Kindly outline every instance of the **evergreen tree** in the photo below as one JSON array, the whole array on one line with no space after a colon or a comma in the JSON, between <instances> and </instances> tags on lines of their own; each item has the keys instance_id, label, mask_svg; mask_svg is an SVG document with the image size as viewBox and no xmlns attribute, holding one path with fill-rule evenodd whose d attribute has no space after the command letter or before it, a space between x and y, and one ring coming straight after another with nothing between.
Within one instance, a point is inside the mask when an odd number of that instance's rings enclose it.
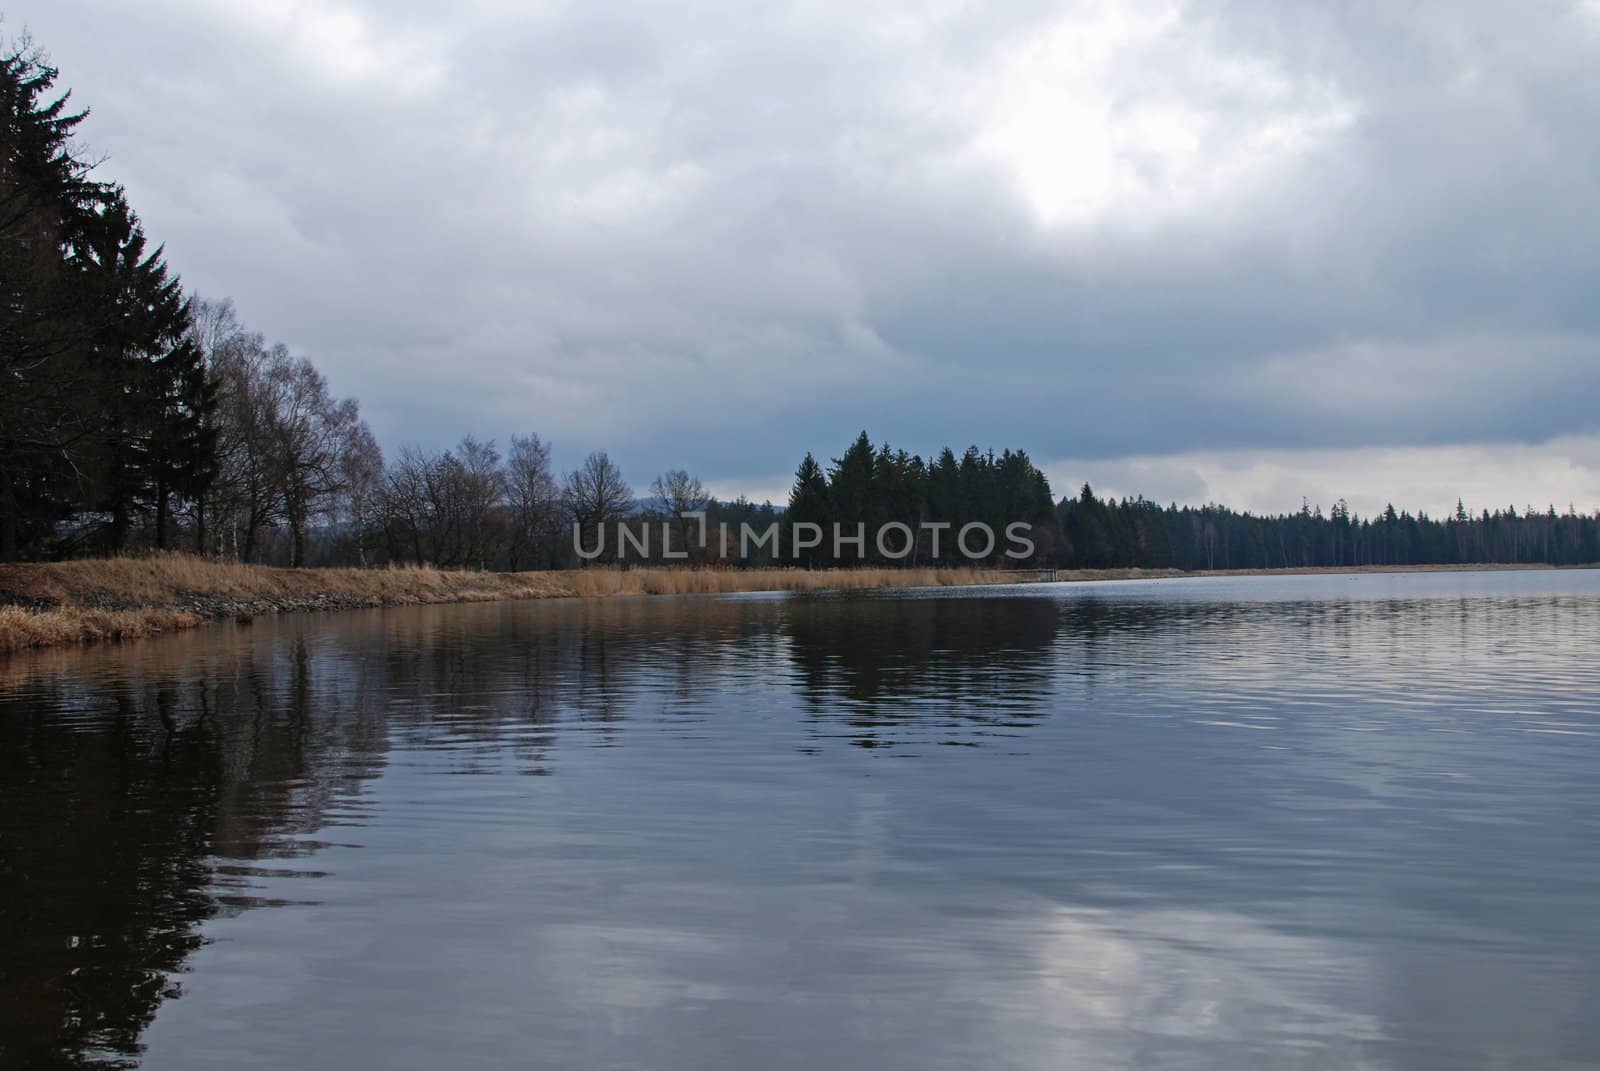
<instances>
[{"instance_id":1,"label":"evergreen tree","mask_svg":"<svg viewBox=\"0 0 1600 1071\"><path fill-rule=\"evenodd\" d=\"M788 541L792 536L794 524L814 523L823 529L823 543L816 547L809 547L798 551L798 560L810 568L823 563L832 552L829 544L831 516L827 478L811 454L807 454L797 469L785 517L784 540Z\"/></svg>"},{"instance_id":2,"label":"evergreen tree","mask_svg":"<svg viewBox=\"0 0 1600 1071\"><path fill-rule=\"evenodd\" d=\"M215 400L215 387L208 381L201 351L190 330L190 306L176 278L169 276L160 248L148 252L144 232L120 189L108 191L103 205L85 224L85 239L74 252L74 262L85 278L85 289L100 312L89 349L107 420L99 435L99 478L93 505L109 514L105 543L116 552L126 547L130 521L137 512L151 516L156 546L166 546L170 502L175 495L191 499L203 493L215 472L215 434L209 419Z\"/></svg>"},{"instance_id":3,"label":"evergreen tree","mask_svg":"<svg viewBox=\"0 0 1600 1071\"><path fill-rule=\"evenodd\" d=\"M113 550L126 546L134 517L148 513L154 521L155 543L164 546L171 500L202 494L214 471L214 433L208 428L214 393L190 333L190 309L177 280L169 276L160 251L146 252L146 238L121 189L89 179L89 166L72 150L71 139L86 113L68 111L68 94L52 95L57 72L24 42L0 58L0 384L0 560L72 548L72 539L59 531L60 523L87 510L101 545Z\"/></svg>"},{"instance_id":4,"label":"evergreen tree","mask_svg":"<svg viewBox=\"0 0 1600 1071\"><path fill-rule=\"evenodd\" d=\"M25 40L0 54L0 560L38 554L81 494L85 444L102 422L90 397L93 377L84 354L93 308L85 302L66 260L88 211L102 188L88 177L89 166L72 151L71 136L88 113L68 110L69 94L51 94L58 73Z\"/></svg>"},{"instance_id":5,"label":"evergreen tree","mask_svg":"<svg viewBox=\"0 0 1600 1071\"><path fill-rule=\"evenodd\" d=\"M961 491L961 475L959 465L952 450L947 446L929 466L928 483L928 504L930 519L936 522L945 522L958 528L964 515Z\"/></svg>"},{"instance_id":6,"label":"evergreen tree","mask_svg":"<svg viewBox=\"0 0 1600 1071\"><path fill-rule=\"evenodd\" d=\"M829 497L832 520L841 525L845 538L853 538L857 533L858 526L863 526L869 544L881 513L875 494L876 455L866 431L862 432L840 458L834 459L829 475ZM868 545L858 550L852 545L843 555L841 560L846 562L863 560L872 549Z\"/></svg>"}]
</instances>

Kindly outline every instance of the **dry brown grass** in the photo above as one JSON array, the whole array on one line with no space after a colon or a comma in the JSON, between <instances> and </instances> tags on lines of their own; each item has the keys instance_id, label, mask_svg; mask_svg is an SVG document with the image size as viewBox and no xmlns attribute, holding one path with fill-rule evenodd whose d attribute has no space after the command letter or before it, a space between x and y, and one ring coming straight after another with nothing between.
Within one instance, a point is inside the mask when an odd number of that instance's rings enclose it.
<instances>
[{"instance_id":1,"label":"dry brown grass","mask_svg":"<svg viewBox=\"0 0 1600 1071\"><path fill-rule=\"evenodd\" d=\"M374 569L290 569L216 561L171 552L146 556L0 566L0 590L57 600L64 605L81 604L89 597L105 597L127 606L170 606L196 594L241 599L302 598L328 594L366 599L375 604L398 604L480 597L519 597L518 592L533 596L547 593L548 583L541 580L546 574L488 574L405 567Z\"/></svg>"},{"instance_id":2,"label":"dry brown grass","mask_svg":"<svg viewBox=\"0 0 1600 1071\"><path fill-rule=\"evenodd\" d=\"M791 569L706 569L642 568L625 570L593 569L551 574L576 597L598 597L624 595L685 595L768 591L815 591L965 585L1016 581L1017 573L969 568L935 569L896 569L874 568L817 570Z\"/></svg>"},{"instance_id":3,"label":"dry brown grass","mask_svg":"<svg viewBox=\"0 0 1600 1071\"><path fill-rule=\"evenodd\" d=\"M425 567L289 569L215 561L174 553L107 559L0 565L0 653L47 646L127 639L193 627L205 619L286 611L550 598L709 594L766 591L819 591L1006 583L1034 576L1031 572L972 568L840 569L834 570L701 568L607 568L535 573L492 573L443 570ZM1358 567L1354 569L1224 570L1200 574L1134 569L1058 571L1057 579L1065 581L1140 579L1202 575L1244 575L1350 571L1431 571L1462 567Z\"/></svg>"},{"instance_id":4,"label":"dry brown grass","mask_svg":"<svg viewBox=\"0 0 1600 1071\"><path fill-rule=\"evenodd\" d=\"M300 610L545 598L704 594L761 591L811 591L1007 582L1017 576L997 569L847 569L837 570L767 569L607 568L535 573L492 573L443 570L425 567L289 569L215 561L174 553L142 556L0 566L0 598L25 604L0 607L0 651L136 637L195 626L206 618Z\"/></svg>"},{"instance_id":5,"label":"dry brown grass","mask_svg":"<svg viewBox=\"0 0 1600 1071\"><path fill-rule=\"evenodd\" d=\"M64 608L38 611L12 606L0 607L0 652L10 652L40 647L130 639L194 627L201 623L202 617L187 611L159 609L139 610L105 610L78 608Z\"/></svg>"}]
</instances>

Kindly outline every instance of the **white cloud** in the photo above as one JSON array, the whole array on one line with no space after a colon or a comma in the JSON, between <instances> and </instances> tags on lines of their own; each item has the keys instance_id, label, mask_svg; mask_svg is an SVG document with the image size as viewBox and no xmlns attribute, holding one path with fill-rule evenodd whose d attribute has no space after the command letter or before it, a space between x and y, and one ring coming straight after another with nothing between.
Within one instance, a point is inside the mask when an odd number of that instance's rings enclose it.
<instances>
[{"instance_id":1,"label":"white cloud","mask_svg":"<svg viewBox=\"0 0 1600 1071\"><path fill-rule=\"evenodd\" d=\"M1153 227L1245 196L1273 178L1274 172L1320 147L1354 121L1357 107L1335 88L1301 77L1270 60L1229 52L1179 3L1097 3L1078 6L1054 23L999 53L980 81L991 88L979 144L998 159L1042 223Z\"/></svg>"},{"instance_id":2,"label":"white cloud","mask_svg":"<svg viewBox=\"0 0 1600 1071\"><path fill-rule=\"evenodd\" d=\"M212 0L157 0L138 9L64 0L11 18L30 27L94 114L84 130L191 288L236 299L249 323L317 359L338 390L359 395L385 445L539 430L568 458L605 446L638 473L683 464L719 486L765 486L809 449L828 457L861 427L920 452L973 442L1026 447L1035 457L1096 457L1513 442L1595 434L1600 338L1592 291L1600 254L1600 157L1582 101L1600 93L1600 39L1587 12L1464 2L1450 10L1078 0L997 6L944 1L749 7L730 3L599 5L219 4Z\"/></svg>"},{"instance_id":3,"label":"white cloud","mask_svg":"<svg viewBox=\"0 0 1600 1071\"><path fill-rule=\"evenodd\" d=\"M238 3L227 0L202 0L195 6L208 11L212 18L243 28L257 48L288 49L303 70L335 85L371 85L389 92L419 93L438 88L446 74L437 52L422 34L395 30L395 23L358 6L316 0L264 3Z\"/></svg>"}]
</instances>

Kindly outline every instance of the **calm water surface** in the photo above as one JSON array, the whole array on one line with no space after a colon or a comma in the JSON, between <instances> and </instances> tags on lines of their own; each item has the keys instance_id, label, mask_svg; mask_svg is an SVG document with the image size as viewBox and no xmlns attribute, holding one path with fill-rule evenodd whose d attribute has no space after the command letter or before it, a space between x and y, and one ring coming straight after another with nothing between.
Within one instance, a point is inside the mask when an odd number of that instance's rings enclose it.
<instances>
[{"instance_id":1,"label":"calm water surface","mask_svg":"<svg viewBox=\"0 0 1600 1071\"><path fill-rule=\"evenodd\" d=\"M1534 572L1186 580L826 597L757 596L445 607L262 621L115 649L47 654L0 664L0 1067L347 1068L1512 1068L1596 1066L1600 1052L1600 573Z\"/></svg>"}]
</instances>

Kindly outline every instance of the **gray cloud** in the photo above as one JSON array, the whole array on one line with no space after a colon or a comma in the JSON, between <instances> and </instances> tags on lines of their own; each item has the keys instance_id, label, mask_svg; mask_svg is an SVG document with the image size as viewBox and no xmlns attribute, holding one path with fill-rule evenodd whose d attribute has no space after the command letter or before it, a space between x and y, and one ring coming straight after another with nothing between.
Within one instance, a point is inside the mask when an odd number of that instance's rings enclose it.
<instances>
[{"instance_id":1,"label":"gray cloud","mask_svg":"<svg viewBox=\"0 0 1600 1071\"><path fill-rule=\"evenodd\" d=\"M597 5L241 4L196 0L130 5L64 0L7 13L12 31L29 25L95 114L84 130L195 290L235 297L251 324L317 358L340 390L358 395L386 444L538 430L567 458L607 445L640 483L671 462L752 486L786 470L804 450L834 451L862 425L918 451L973 441L1023 445L1040 458L1188 457L1196 452L1414 447L1544 441L1598 431L1600 148L1592 137L1600 93L1600 9L1591 3L1215 4L842 5ZM1178 461L1166 485L1196 484Z\"/></svg>"}]
</instances>

